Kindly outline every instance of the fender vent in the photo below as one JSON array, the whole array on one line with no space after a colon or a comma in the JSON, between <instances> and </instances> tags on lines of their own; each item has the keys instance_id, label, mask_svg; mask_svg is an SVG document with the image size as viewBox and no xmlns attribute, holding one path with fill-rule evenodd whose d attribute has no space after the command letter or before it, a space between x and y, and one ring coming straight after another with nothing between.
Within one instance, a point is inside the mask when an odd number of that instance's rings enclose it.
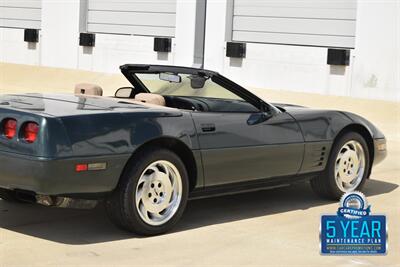
<instances>
[{"instance_id":1,"label":"fender vent","mask_svg":"<svg viewBox=\"0 0 400 267\"><path fill-rule=\"evenodd\" d=\"M325 152L326 148L325 146L321 148L320 157L318 161L316 162L318 162L316 166L322 166L324 162L325 158Z\"/></svg>"},{"instance_id":2,"label":"fender vent","mask_svg":"<svg viewBox=\"0 0 400 267\"><path fill-rule=\"evenodd\" d=\"M327 142L313 142L309 143L306 143L304 159L302 167L302 171L306 172L319 171L323 170L325 168L326 164L329 154L330 146L331 144Z\"/></svg>"}]
</instances>

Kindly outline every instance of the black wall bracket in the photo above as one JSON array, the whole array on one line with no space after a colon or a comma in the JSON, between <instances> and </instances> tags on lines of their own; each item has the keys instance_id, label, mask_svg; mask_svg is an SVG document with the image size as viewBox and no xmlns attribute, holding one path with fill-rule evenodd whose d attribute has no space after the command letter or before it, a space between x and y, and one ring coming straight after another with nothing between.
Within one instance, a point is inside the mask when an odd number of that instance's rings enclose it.
<instances>
[{"instance_id":1,"label":"black wall bracket","mask_svg":"<svg viewBox=\"0 0 400 267\"><path fill-rule=\"evenodd\" d=\"M226 47L226 57L239 58L245 58L246 56L246 43L227 42Z\"/></svg>"},{"instance_id":2,"label":"black wall bracket","mask_svg":"<svg viewBox=\"0 0 400 267\"><path fill-rule=\"evenodd\" d=\"M329 48L328 50L327 59L327 64L330 65L339 65L348 66L350 63L350 50L346 49L333 49Z\"/></svg>"},{"instance_id":3,"label":"black wall bracket","mask_svg":"<svg viewBox=\"0 0 400 267\"><path fill-rule=\"evenodd\" d=\"M34 43L38 43L39 41L39 30L37 29L25 29L24 32L24 40L25 42Z\"/></svg>"},{"instance_id":4,"label":"black wall bracket","mask_svg":"<svg viewBox=\"0 0 400 267\"><path fill-rule=\"evenodd\" d=\"M171 38L165 38L155 37L154 40L154 46L153 50L156 52L171 52L172 41Z\"/></svg>"},{"instance_id":5,"label":"black wall bracket","mask_svg":"<svg viewBox=\"0 0 400 267\"><path fill-rule=\"evenodd\" d=\"M93 33L80 33L79 44L80 46L89 47L94 47L95 45L95 34Z\"/></svg>"}]
</instances>

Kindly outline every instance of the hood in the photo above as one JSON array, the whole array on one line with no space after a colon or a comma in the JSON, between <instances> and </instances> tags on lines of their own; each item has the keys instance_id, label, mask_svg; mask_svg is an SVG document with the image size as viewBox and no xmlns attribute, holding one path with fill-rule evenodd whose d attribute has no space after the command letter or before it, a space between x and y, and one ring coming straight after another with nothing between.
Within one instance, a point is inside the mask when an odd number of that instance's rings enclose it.
<instances>
[{"instance_id":1,"label":"hood","mask_svg":"<svg viewBox=\"0 0 400 267\"><path fill-rule=\"evenodd\" d=\"M66 116L117 112L158 112L167 113L173 115L180 115L180 110L160 106L150 105L138 102L134 103L110 97L103 97L83 95L63 94L9 94L9 95L0 95L0 109L3 108L11 109L49 116Z\"/></svg>"}]
</instances>

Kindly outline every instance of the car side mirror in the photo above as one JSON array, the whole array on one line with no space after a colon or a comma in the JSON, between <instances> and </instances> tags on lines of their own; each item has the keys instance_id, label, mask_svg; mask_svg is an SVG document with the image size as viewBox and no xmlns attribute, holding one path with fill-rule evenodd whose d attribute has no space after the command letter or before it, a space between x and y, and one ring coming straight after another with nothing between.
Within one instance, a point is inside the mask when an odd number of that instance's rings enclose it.
<instances>
[{"instance_id":1,"label":"car side mirror","mask_svg":"<svg viewBox=\"0 0 400 267\"><path fill-rule=\"evenodd\" d=\"M122 87L120 88L116 91L114 96L117 98L131 98L132 94L133 94L134 88L132 87Z\"/></svg>"},{"instance_id":2,"label":"car side mirror","mask_svg":"<svg viewBox=\"0 0 400 267\"><path fill-rule=\"evenodd\" d=\"M266 121L273 117L273 114L266 112L258 112L256 113L252 113L248 119L247 122L248 125L255 125Z\"/></svg>"}]
</instances>

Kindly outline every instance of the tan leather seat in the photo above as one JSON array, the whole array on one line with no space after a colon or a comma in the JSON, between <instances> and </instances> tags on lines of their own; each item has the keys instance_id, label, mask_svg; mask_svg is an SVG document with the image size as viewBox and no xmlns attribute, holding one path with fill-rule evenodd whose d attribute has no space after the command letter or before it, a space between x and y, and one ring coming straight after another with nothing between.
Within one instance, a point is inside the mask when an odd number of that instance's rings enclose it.
<instances>
[{"instance_id":1,"label":"tan leather seat","mask_svg":"<svg viewBox=\"0 0 400 267\"><path fill-rule=\"evenodd\" d=\"M85 94L89 95L102 96L103 94L103 89L99 86L95 84L83 83L78 83L80 84L76 84L75 87L74 93L77 94Z\"/></svg>"},{"instance_id":2,"label":"tan leather seat","mask_svg":"<svg viewBox=\"0 0 400 267\"><path fill-rule=\"evenodd\" d=\"M135 96L135 100L146 103L163 106L166 106L166 102L164 97L160 95L156 94L148 93L140 93Z\"/></svg>"}]
</instances>

